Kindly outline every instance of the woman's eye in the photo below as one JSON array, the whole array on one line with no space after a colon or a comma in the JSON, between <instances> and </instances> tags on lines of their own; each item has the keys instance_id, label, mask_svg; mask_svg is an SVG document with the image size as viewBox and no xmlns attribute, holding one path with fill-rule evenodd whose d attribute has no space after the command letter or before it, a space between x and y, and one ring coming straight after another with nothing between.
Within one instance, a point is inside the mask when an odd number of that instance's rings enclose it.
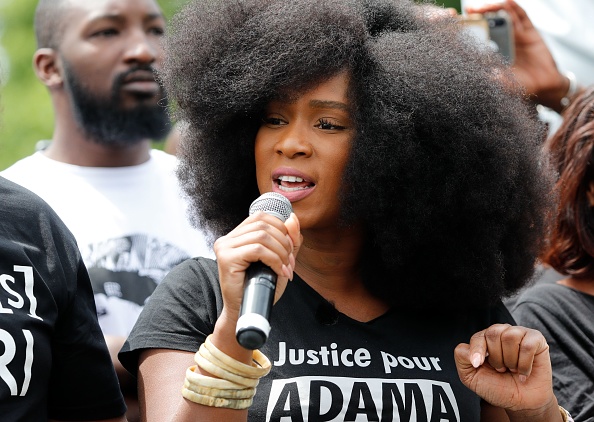
<instances>
[{"instance_id":1,"label":"woman's eye","mask_svg":"<svg viewBox=\"0 0 594 422\"><path fill-rule=\"evenodd\" d=\"M272 117L268 116L270 117L263 117L262 120L263 123L268 125L275 126L281 125L284 123L282 119L277 117Z\"/></svg>"},{"instance_id":2,"label":"woman's eye","mask_svg":"<svg viewBox=\"0 0 594 422\"><path fill-rule=\"evenodd\" d=\"M326 119L320 119L318 124L314 126L316 127L325 130L342 130L347 128L338 124Z\"/></svg>"}]
</instances>

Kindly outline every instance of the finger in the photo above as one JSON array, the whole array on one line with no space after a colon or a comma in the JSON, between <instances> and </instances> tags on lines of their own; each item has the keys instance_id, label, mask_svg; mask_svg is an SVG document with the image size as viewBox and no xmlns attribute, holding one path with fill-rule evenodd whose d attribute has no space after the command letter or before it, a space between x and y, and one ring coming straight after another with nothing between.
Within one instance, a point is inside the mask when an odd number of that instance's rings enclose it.
<instances>
[{"instance_id":1,"label":"finger","mask_svg":"<svg viewBox=\"0 0 594 422\"><path fill-rule=\"evenodd\" d=\"M248 239L254 240L251 238L246 238L246 235L257 233L264 237L266 234L275 238L279 243L283 244L288 254L292 251L291 241L286 238L288 232L286 227L281 220L273 216L260 212L248 218L227 235L224 238L232 243L233 239L237 239L237 242L244 242Z\"/></svg>"},{"instance_id":2,"label":"finger","mask_svg":"<svg viewBox=\"0 0 594 422\"><path fill-rule=\"evenodd\" d=\"M513 0L508 0L506 10L511 17L513 21L521 23L522 27L526 30L531 29L529 30L535 29L533 24L525 10Z\"/></svg>"},{"instance_id":3,"label":"finger","mask_svg":"<svg viewBox=\"0 0 594 422\"><path fill-rule=\"evenodd\" d=\"M485 330L485 336L487 344L487 350L489 354L487 361L497 372L506 372L507 370L505 363L501 338L503 332L511 326L508 324L494 324Z\"/></svg>"},{"instance_id":4,"label":"finger","mask_svg":"<svg viewBox=\"0 0 594 422\"><path fill-rule=\"evenodd\" d=\"M468 349L468 359L474 368L477 368L483 364L487 355L487 344L485 336L485 330L476 333L471 337Z\"/></svg>"},{"instance_id":5,"label":"finger","mask_svg":"<svg viewBox=\"0 0 594 422\"><path fill-rule=\"evenodd\" d=\"M251 230L250 228L254 223L262 221L282 232L285 234L287 230L283 222L278 218L272 215L266 213L262 211L258 211L248 217L243 221L227 235L233 237L241 234Z\"/></svg>"},{"instance_id":6,"label":"finger","mask_svg":"<svg viewBox=\"0 0 594 422\"><path fill-rule=\"evenodd\" d=\"M522 380L524 380L531 375L534 363L537 356L548 351L549 346L544 336L539 331L526 328L526 332L519 346L519 353L517 369L518 374L520 374Z\"/></svg>"},{"instance_id":7,"label":"finger","mask_svg":"<svg viewBox=\"0 0 594 422\"><path fill-rule=\"evenodd\" d=\"M523 9L511 0L509 0L505 5L503 9L509 17L512 25L514 39L517 43L521 43L528 33L534 30L532 23Z\"/></svg>"},{"instance_id":8,"label":"finger","mask_svg":"<svg viewBox=\"0 0 594 422\"><path fill-rule=\"evenodd\" d=\"M481 14L489 12L496 12L505 8L505 2L500 2L498 3L490 3L474 6L467 6L464 11L468 14L478 13Z\"/></svg>"},{"instance_id":9,"label":"finger","mask_svg":"<svg viewBox=\"0 0 594 422\"><path fill-rule=\"evenodd\" d=\"M258 220L243 224L227 235L216 241L214 250L218 260L229 265L232 272L243 271L253 262L261 261L272 268L278 275L290 276L291 272L287 270L291 264L289 256L292 251L291 241L287 236L285 226L281 224L281 231L268 221Z\"/></svg>"},{"instance_id":10,"label":"finger","mask_svg":"<svg viewBox=\"0 0 594 422\"><path fill-rule=\"evenodd\" d=\"M510 326L501 333L501 341L503 361L503 365L513 373L518 373L518 365L521 345L524 339L528 329L520 326Z\"/></svg>"},{"instance_id":11,"label":"finger","mask_svg":"<svg viewBox=\"0 0 594 422\"><path fill-rule=\"evenodd\" d=\"M291 272L293 272L295 268L296 262L296 257L299 251L300 247L302 243L303 237L300 232L300 225L299 221L297 217L294 213L291 213L290 217L285 223L287 230L287 234L289 241L290 239L291 247L290 253L289 255ZM292 274L290 278L292 281Z\"/></svg>"},{"instance_id":12,"label":"finger","mask_svg":"<svg viewBox=\"0 0 594 422\"><path fill-rule=\"evenodd\" d=\"M246 237L255 236L257 242L249 242L224 250L224 258L220 259L228 264L229 273L243 273L251 264L259 261L269 267L280 277L289 277L291 274L288 268L289 262L288 254L285 249L276 242L262 241L260 236L256 233L246 234Z\"/></svg>"},{"instance_id":13,"label":"finger","mask_svg":"<svg viewBox=\"0 0 594 422\"><path fill-rule=\"evenodd\" d=\"M525 32L531 29L531 22L524 13L524 18L521 17L516 9L517 8L512 7L509 2L510 6L506 7L505 10L510 18L512 25L514 38L517 42L521 39Z\"/></svg>"},{"instance_id":14,"label":"finger","mask_svg":"<svg viewBox=\"0 0 594 422\"><path fill-rule=\"evenodd\" d=\"M300 231L300 224L296 214L292 213L285 223L286 228L289 235L293 243L293 252L296 253L300 246L302 241L302 237Z\"/></svg>"},{"instance_id":15,"label":"finger","mask_svg":"<svg viewBox=\"0 0 594 422\"><path fill-rule=\"evenodd\" d=\"M282 296L283 295L288 283L289 279L288 277L281 277L279 276L276 283L274 300L273 303L276 304L276 303Z\"/></svg>"},{"instance_id":16,"label":"finger","mask_svg":"<svg viewBox=\"0 0 594 422\"><path fill-rule=\"evenodd\" d=\"M454 359L457 367L465 369L470 369L474 366L471 361L470 345L465 343L459 343L454 350Z\"/></svg>"}]
</instances>

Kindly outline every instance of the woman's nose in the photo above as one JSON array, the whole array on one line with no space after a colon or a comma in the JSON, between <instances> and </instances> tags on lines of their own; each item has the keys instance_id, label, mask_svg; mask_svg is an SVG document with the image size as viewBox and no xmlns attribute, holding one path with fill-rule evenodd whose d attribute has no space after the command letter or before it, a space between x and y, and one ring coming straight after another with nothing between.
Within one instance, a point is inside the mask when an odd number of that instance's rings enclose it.
<instances>
[{"instance_id":1,"label":"woman's nose","mask_svg":"<svg viewBox=\"0 0 594 422\"><path fill-rule=\"evenodd\" d=\"M310 156L312 153L311 143L309 141L307 127L301 124L295 123L290 123L280 132L280 138L276 144L276 152L289 158L296 158L301 156L306 157Z\"/></svg>"}]
</instances>

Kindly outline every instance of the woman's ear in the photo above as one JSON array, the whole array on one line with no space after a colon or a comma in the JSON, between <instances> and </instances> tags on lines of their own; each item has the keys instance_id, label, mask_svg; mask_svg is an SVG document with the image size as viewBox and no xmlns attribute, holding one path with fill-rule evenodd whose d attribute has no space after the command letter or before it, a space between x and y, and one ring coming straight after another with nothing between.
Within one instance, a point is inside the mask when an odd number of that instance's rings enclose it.
<instances>
[{"instance_id":1,"label":"woman's ear","mask_svg":"<svg viewBox=\"0 0 594 422\"><path fill-rule=\"evenodd\" d=\"M35 53L33 59L33 64L34 70L39 80L47 87L51 89L61 85L63 81L62 72L58 62L58 58L56 50L49 48L40 48Z\"/></svg>"}]
</instances>

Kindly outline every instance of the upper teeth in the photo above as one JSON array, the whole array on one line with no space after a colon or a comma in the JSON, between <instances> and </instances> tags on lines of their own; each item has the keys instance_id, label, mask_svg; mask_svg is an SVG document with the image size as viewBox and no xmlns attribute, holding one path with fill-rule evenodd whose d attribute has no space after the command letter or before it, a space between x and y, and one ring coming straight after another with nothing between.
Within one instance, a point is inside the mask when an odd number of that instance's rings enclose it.
<instances>
[{"instance_id":1,"label":"upper teeth","mask_svg":"<svg viewBox=\"0 0 594 422\"><path fill-rule=\"evenodd\" d=\"M303 179L299 177L294 176L290 176L284 175L285 176L280 176L279 179L280 181L289 182L303 182Z\"/></svg>"}]
</instances>

